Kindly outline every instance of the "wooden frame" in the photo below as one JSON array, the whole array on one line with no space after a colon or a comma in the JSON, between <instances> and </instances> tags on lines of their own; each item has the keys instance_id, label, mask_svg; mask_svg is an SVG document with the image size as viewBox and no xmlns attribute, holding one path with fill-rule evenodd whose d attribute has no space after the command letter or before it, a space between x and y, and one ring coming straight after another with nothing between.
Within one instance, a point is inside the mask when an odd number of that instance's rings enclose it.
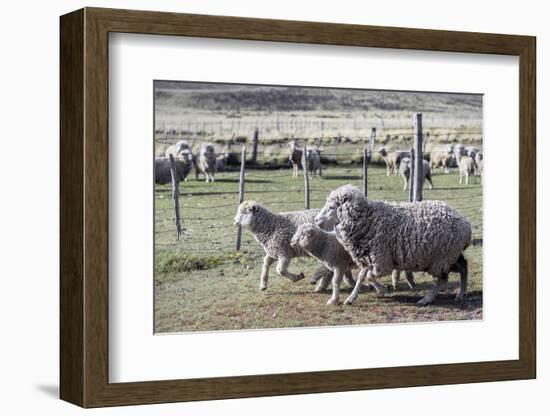
<instances>
[{"instance_id":1,"label":"wooden frame","mask_svg":"<svg viewBox=\"0 0 550 416\"><path fill-rule=\"evenodd\" d=\"M343 391L536 378L536 167L535 136L536 114L535 64L536 42L535 37L290 21L90 8L84 8L61 17L61 80L60 105L61 152L60 335L60 395L62 399L84 407L90 407ZM108 374L108 32L117 32L358 46L512 55L519 56L520 74L520 146L519 225L520 229L519 278L519 360L299 373L109 384Z\"/></svg>"}]
</instances>

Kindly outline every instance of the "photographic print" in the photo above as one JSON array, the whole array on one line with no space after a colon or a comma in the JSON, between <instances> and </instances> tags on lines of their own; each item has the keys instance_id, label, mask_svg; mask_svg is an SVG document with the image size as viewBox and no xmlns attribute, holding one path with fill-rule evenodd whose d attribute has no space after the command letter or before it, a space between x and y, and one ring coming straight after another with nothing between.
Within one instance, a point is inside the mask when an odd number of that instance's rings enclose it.
<instances>
[{"instance_id":1,"label":"photographic print","mask_svg":"<svg viewBox=\"0 0 550 416\"><path fill-rule=\"evenodd\" d=\"M478 320L483 318L483 96L478 94L212 83L159 80L153 83L154 107L153 157L154 169L154 332L159 333L241 330Z\"/></svg>"}]
</instances>

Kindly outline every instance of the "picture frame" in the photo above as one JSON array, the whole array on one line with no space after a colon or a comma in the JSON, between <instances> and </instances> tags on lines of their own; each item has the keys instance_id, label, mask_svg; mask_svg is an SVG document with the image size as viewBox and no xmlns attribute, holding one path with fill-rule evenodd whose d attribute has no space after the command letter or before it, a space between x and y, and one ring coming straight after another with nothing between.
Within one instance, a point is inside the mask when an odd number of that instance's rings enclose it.
<instances>
[{"instance_id":1,"label":"picture frame","mask_svg":"<svg viewBox=\"0 0 550 416\"><path fill-rule=\"evenodd\" d=\"M60 17L60 143L60 399L84 407L95 407L328 392L526 379L536 378L536 88L536 38L525 36L277 20L93 8L85 8ZM114 383L109 382L109 269L108 156L109 32L196 37L398 49L508 55L519 57L519 249L519 359L515 360L355 369L188 379Z\"/></svg>"}]
</instances>

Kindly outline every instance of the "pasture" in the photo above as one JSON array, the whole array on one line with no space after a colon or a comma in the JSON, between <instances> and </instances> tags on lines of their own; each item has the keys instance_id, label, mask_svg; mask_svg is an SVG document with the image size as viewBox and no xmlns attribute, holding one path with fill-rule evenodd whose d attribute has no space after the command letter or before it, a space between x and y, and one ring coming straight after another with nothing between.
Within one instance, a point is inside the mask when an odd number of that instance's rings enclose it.
<instances>
[{"instance_id":1,"label":"pasture","mask_svg":"<svg viewBox=\"0 0 550 416\"><path fill-rule=\"evenodd\" d=\"M351 325L482 319L482 185L478 182L467 186L458 184L458 173L454 168L448 175L437 169L433 174L434 190L424 187L424 199L435 199L444 201L468 218L472 225L473 239L479 243L469 247L465 253L469 266L468 295L463 302L455 303L454 294L458 285L458 275L450 274L448 293L441 293L431 306L416 305L433 281L431 276L415 272L416 291L409 291L403 276L397 290L380 297L373 291L363 292L353 305L328 306L329 291L315 294L308 280L317 262L308 258L294 259L289 267L292 272L305 272L307 278L294 284L271 270L268 290L262 292L258 289L263 250L248 231L244 230L242 248L238 253L235 249L237 230L232 222L238 205L238 172L218 172L214 184L192 179L180 183L180 203L183 231L180 241L176 242L170 185L155 185L155 332L173 332ZM302 178L291 178L291 168L246 170L245 199L257 200L274 213L304 209L304 183ZM324 176L310 178L311 208L320 208L331 190L348 183L361 187L361 163L325 166ZM403 180L397 176L387 177L385 167L371 164L368 174L368 198L392 201L408 201L408 191L403 191ZM344 298L350 290L343 282L342 293ZM381 281L390 284L389 276Z\"/></svg>"}]
</instances>

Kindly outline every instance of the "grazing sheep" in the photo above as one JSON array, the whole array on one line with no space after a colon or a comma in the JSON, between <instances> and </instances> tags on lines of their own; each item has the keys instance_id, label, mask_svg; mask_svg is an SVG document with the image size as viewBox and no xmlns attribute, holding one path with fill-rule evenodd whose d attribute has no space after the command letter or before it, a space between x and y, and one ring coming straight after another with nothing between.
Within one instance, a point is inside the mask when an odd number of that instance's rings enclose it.
<instances>
[{"instance_id":1,"label":"grazing sheep","mask_svg":"<svg viewBox=\"0 0 550 416\"><path fill-rule=\"evenodd\" d=\"M407 155L407 152L397 151L388 152L385 148L381 148L378 152L384 161L386 165L387 171L387 177L393 172L394 175L397 175L398 169L401 159Z\"/></svg>"},{"instance_id":2,"label":"grazing sheep","mask_svg":"<svg viewBox=\"0 0 550 416\"><path fill-rule=\"evenodd\" d=\"M353 281L352 269L358 267L344 248L339 242L334 232L328 232L323 230L314 223L306 223L299 225L290 243L292 247L298 247L302 249L311 256L318 260L329 270L333 272L332 280L333 294L326 304L338 305L340 285L344 277L347 277L348 281ZM412 289L414 286L414 278L411 272L407 272L407 281ZM395 290L399 277L399 272L395 270L392 276L393 284Z\"/></svg>"},{"instance_id":3,"label":"grazing sheep","mask_svg":"<svg viewBox=\"0 0 550 416\"><path fill-rule=\"evenodd\" d=\"M214 176L216 169L216 154L214 149L214 145L210 143L203 143L201 146L197 166L198 172L202 172L205 176L205 182L214 182ZM197 176L198 179L198 173Z\"/></svg>"},{"instance_id":4,"label":"grazing sheep","mask_svg":"<svg viewBox=\"0 0 550 416\"><path fill-rule=\"evenodd\" d=\"M401 160L399 169L400 175L403 179L404 185L403 189L406 190L409 182L411 169L411 164L412 162L410 158L406 157ZM423 159L423 172L424 180L429 182L430 186L430 189L433 189L433 186L431 174L430 163Z\"/></svg>"},{"instance_id":5,"label":"grazing sheep","mask_svg":"<svg viewBox=\"0 0 550 416\"><path fill-rule=\"evenodd\" d=\"M386 289L377 282L377 278L392 273L393 269L426 272L437 278L437 284L419 303L426 305L432 302L439 291L446 287L449 272L460 272L460 287L455 299L462 300L466 292L468 269L463 253L471 241L471 226L466 219L443 202L437 201L426 201L411 203L392 203L368 200L357 188L351 185L344 185L329 194L325 205L316 218L316 223L327 228L334 225L338 240L361 269L357 277L355 288L345 303L350 304L357 298L360 286L365 279L375 287L380 294Z\"/></svg>"},{"instance_id":6,"label":"grazing sheep","mask_svg":"<svg viewBox=\"0 0 550 416\"><path fill-rule=\"evenodd\" d=\"M180 153L179 156L174 158L177 176L178 176L178 181L186 181L193 165L193 157L191 153L188 149L186 149ZM155 183L160 184L164 184L171 183L172 179L169 158L156 158L154 166L155 170Z\"/></svg>"},{"instance_id":7,"label":"grazing sheep","mask_svg":"<svg viewBox=\"0 0 550 416\"><path fill-rule=\"evenodd\" d=\"M454 145L448 145L445 150L432 150L430 153L430 168L433 169L437 167L442 167L445 173L449 173L449 168L453 162L454 149Z\"/></svg>"},{"instance_id":8,"label":"grazing sheep","mask_svg":"<svg viewBox=\"0 0 550 416\"><path fill-rule=\"evenodd\" d=\"M293 139L288 143L289 147L289 161L291 162L293 170L292 177L297 178L298 177L299 169L302 163L303 150L297 146L297 141Z\"/></svg>"},{"instance_id":9,"label":"grazing sheep","mask_svg":"<svg viewBox=\"0 0 550 416\"><path fill-rule=\"evenodd\" d=\"M317 172L319 173L319 176L322 176L322 170L320 153L321 153L319 149L307 149L306 155L308 167L308 171L312 176L316 176Z\"/></svg>"},{"instance_id":10,"label":"grazing sheep","mask_svg":"<svg viewBox=\"0 0 550 416\"><path fill-rule=\"evenodd\" d=\"M228 152L224 152L224 153L217 156L216 159L216 171L225 171L227 167L227 163L230 156Z\"/></svg>"},{"instance_id":11,"label":"grazing sheep","mask_svg":"<svg viewBox=\"0 0 550 416\"><path fill-rule=\"evenodd\" d=\"M190 149L190 148L189 144L185 141L184 140L180 140L174 144L169 146L165 151L165 156L167 159L171 153L174 157L178 157L178 156L183 150Z\"/></svg>"}]
</instances>

